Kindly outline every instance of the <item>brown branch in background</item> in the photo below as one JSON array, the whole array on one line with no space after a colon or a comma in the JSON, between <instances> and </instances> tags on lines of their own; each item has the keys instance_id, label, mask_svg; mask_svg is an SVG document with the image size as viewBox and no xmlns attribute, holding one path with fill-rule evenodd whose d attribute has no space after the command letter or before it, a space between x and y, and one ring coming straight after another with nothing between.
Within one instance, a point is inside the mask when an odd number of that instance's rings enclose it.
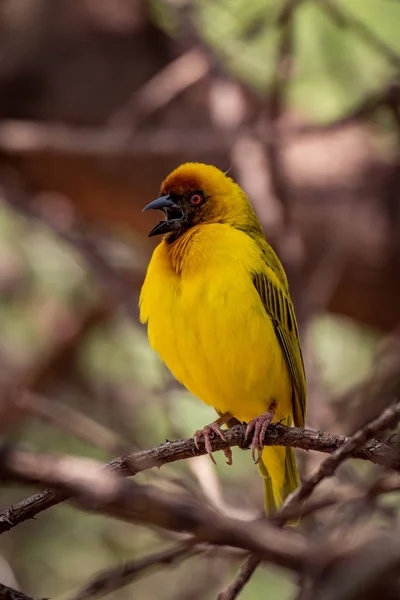
<instances>
[{"instance_id":1,"label":"brown branch in background","mask_svg":"<svg viewBox=\"0 0 400 600\"><path fill-rule=\"evenodd\" d=\"M197 541L217 546L229 546L249 550L264 560L298 573L310 576L319 582L318 573L325 573L327 578L339 566L359 559L368 547L374 547L375 551L385 547L386 535L357 535L356 529L345 544L336 542L328 537L322 545L307 541L306 537L293 529L279 530L263 519L245 523L236 519L229 519L191 498L186 500L178 498L161 490L122 479L113 474L100 469L100 465L84 459L56 458L50 456L20 455L10 452L0 464L1 474L14 480L29 482L41 482L61 487L65 492L74 496L74 501L82 508L128 521L155 525L170 530L190 533ZM396 540L391 549L389 558L399 554L398 536L390 534L390 539Z\"/></svg>"},{"instance_id":2,"label":"brown branch in background","mask_svg":"<svg viewBox=\"0 0 400 600\"><path fill-rule=\"evenodd\" d=\"M264 142L269 171L271 190L282 209L282 224L283 230L277 248L281 257L291 288L291 294L296 308L300 311L301 290L300 269L303 258L303 245L298 231L293 222L290 207L290 194L283 156L284 140L282 133L278 126L285 114L286 106L286 97L293 65L293 18L297 8L302 4L303 0L286 0L277 18L276 24L280 33L277 45L273 76L271 84L267 106L260 121L260 133Z\"/></svg>"},{"instance_id":3,"label":"brown branch in background","mask_svg":"<svg viewBox=\"0 0 400 600\"><path fill-rule=\"evenodd\" d=\"M4 451L0 465L0 474L3 480L43 485L50 485L73 498L75 504L83 509L106 515L132 523L139 523L156 526L167 530L191 534L197 541L219 546L230 546L259 554L262 559L296 572L308 572L312 564L328 564L336 554L333 548L327 548L324 554L319 547L317 554L305 537L298 532L278 529L266 520L246 522L224 516L193 497L178 497L159 488L137 484L131 480L123 479L115 473L102 469L100 463L91 460L67 456L59 457Z\"/></svg>"},{"instance_id":4,"label":"brown branch in background","mask_svg":"<svg viewBox=\"0 0 400 600\"><path fill-rule=\"evenodd\" d=\"M238 137L249 133L248 127L240 126L233 131L220 129L217 136L213 128L197 128L189 125L183 130L162 126L151 132L136 132L132 138L125 127L102 128L65 126L26 120L15 121L7 120L0 122L0 150L11 156L26 156L39 154L43 152L64 153L79 157L112 158L121 156L142 158L151 156L160 157L180 156L184 154L193 157L194 147L197 155L209 155L229 152ZM377 107L384 105L388 96L381 96L371 99L371 103L363 103L346 116L324 124L279 125L270 123L265 119L255 126L254 130L260 140L265 143L273 137L279 135L282 144L286 144L297 138L318 135L322 132L328 132L354 123L371 115Z\"/></svg>"},{"instance_id":5,"label":"brown branch in background","mask_svg":"<svg viewBox=\"0 0 400 600\"><path fill-rule=\"evenodd\" d=\"M111 454L122 453L126 452L128 448L128 443L122 441L118 435L103 425L60 401L48 399L43 395L26 390L16 394L14 401L17 407L46 422L48 422L62 430L69 432L86 443L103 450Z\"/></svg>"},{"instance_id":6,"label":"brown branch in background","mask_svg":"<svg viewBox=\"0 0 400 600\"><path fill-rule=\"evenodd\" d=\"M398 541L391 531L386 531L366 539L346 560L339 561L327 571L314 578L302 578L308 585L304 590L304 594L300 593L295 600L375 600L379 599L386 600L397 600L400 596L398 571L400 562L400 547Z\"/></svg>"},{"instance_id":7,"label":"brown branch in background","mask_svg":"<svg viewBox=\"0 0 400 600\"><path fill-rule=\"evenodd\" d=\"M298 320L299 324L306 322L315 314L326 310L341 278L345 267L347 255L346 248L337 244L332 237L326 240L326 246L321 253L321 255L302 293L300 310L298 310ZM310 389L308 394L310 397Z\"/></svg>"},{"instance_id":8,"label":"brown branch in background","mask_svg":"<svg viewBox=\"0 0 400 600\"><path fill-rule=\"evenodd\" d=\"M111 316L118 305L123 304L133 313L132 304L132 287L131 282L127 283L99 250L89 235L82 235L73 222L67 227L61 226L45 211L39 211L34 208L30 200L21 188L9 186L5 189L3 188L5 202L9 204L11 209L28 218L37 220L50 228L63 242L68 244L71 250L78 251L93 273L101 289L104 314L104 318ZM142 270L138 267L136 287L142 283L144 274L144 265Z\"/></svg>"},{"instance_id":9,"label":"brown branch in background","mask_svg":"<svg viewBox=\"0 0 400 600\"><path fill-rule=\"evenodd\" d=\"M223 592L219 593L217 600L233 600L237 597L244 587L248 582L255 571L261 562L259 558L254 555L250 554L245 560L242 564L237 574L232 582Z\"/></svg>"},{"instance_id":10,"label":"brown branch in background","mask_svg":"<svg viewBox=\"0 0 400 600\"><path fill-rule=\"evenodd\" d=\"M343 486L328 493L311 498L303 503L285 507L281 509L281 512L277 513L273 521L280 525L285 521L296 520L316 513L330 507L347 504L365 504L377 499L378 497L386 494L395 493L400 491L400 479L398 475L388 475L380 477L365 489L358 489L353 486Z\"/></svg>"},{"instance_id":11,"label":"brown branch in background","mask_svg":"<svg viewBox=\"0 0 400 600\"><path fill-rule=\"evenodd\" d=\"M81 590L74 596L72 600L87 600L90 598L99 597L114 592L119 589L134 582L137 578L147 574L153 568L164 565L174 565L179 561L185 560L200 552L200 549L190 545L190 542L185 542L177 546L134 561L127 562L122 565L99 573Z\"/></svg>"},{"instance_id":12,"label":"brown branch in background","mask_svg":"<svg viewBox=\"0 0 400 600\"><path fill-rule=\"evenodd\" d=\"M91 127L82 128L29 121L17 121L7 120L0 123L0 149L11 156L22 153L27 155L42 152L66 152L72 155L102 157L110 159L121 154L140 157L151 155L162 156L170 156L175 153L184 153L193 154L193 147L199 153L225 152L236 138L236 132L226 132L216 136L214 129L203 130L193 127L186 127L184 131L177 130L171 127L161 127L151 133L145 132L138 132L132 137L130 131L125 127L112 128L108 129Z\"/></svg>"},{"instance_id":13,"label":"brown branch in background","mask_svg":"<svg viewBox=\"0 0 400 600\"><path fill-rule=\"evenodd\" d=\"M336 470L343 461L349 458L362 446L375 435L388 428L397 424L400 418L400 401L397 401L390 407L385 410L381 415L351 436L343 445L332 453L328 458L323 461L313 475L304 481L299 488L293 492L277 515L275 516L279 520L286 520L285 515L285 509L299 505L311 495L317 485L324 479L333 476Z\"/></svg>"},{"instance_id":14,"label":"brown branch in background","mask_svg":"<svg viewBox=\"0 0 400 600\"><path fill-rule=\"evenodd\" d=\"M377 498L382 495L400 491L400 479L398 475L385 475L380 477L365 489L359 490L349 486L344 486L343 488L332 490L327 494L314 498L310 499L301 505L286 506L281 514L286 521L301 518L315 513L318 511L340 504L358 503L362 502L365 503Z\"/></svg>"},{"instance_id":15,"label":"brown branch in background","mask_svg":"<svg viewBox=\"0 0 400 600\"><path fill-rule=\"evenodd\" d=\"M361 446L373 436L398 422L400 415L400 402L397 402L376 419L357 432L327 458L313 475L302 483L300 487L290 496L278 512L271 518L276 524L282 526L290 519L296 519L331 505L339 500L332 495L328 498L316 500L314 504L302 507L303 502L311 495L317 485L325 478L332 476L340 464L354 453ZM260 562L256 556L249 555L240 568L238 573L233 581L225 591L220 594L219 600L234 600L249 580ZM376 493L384 487L376 486Z\"/></svg>"},{"instance_id":16,"label":"brown branch in background","mask_svg":"<svg viewBox=\"0 0 400 600\"><path fill-rule=\"evenodd\" d=\"M277 19L277 24L280 30L280 36L276 52L273 78L271 86L266 114L267 128L271 134L275 129L275 134L267 135L265 141L266 152L269 165L272 191L282 205L284 224L288 225L290 218L288 212L288 195L285 175L282 163L282 138L277 132L276 126L283 114L285 107L285 98L290 75L293 45L292 19L293 13L301 0L287 0Z\"/></svg>"},{"instance_id":17,"label":"brown branch in background","mask_svg":"<svg viewBox=\"0 0 400 600\"><path fill-rule=\"evenodd\" d=\"M268 161L264 142L259 138L261 137L250 133L246 135L238 136L238 138L231 148L231 157L232 163L235 168L237 178L242 188L245 189L265 230L272 239L278 238L282 228L283 212L283 207L272 191L271 184L271 177L268 165Z\"/></svg>"},{"instance_id":18,"label":"brown branch in background","mask_svg":"<svg viewBox=\"0 0 400 600\"><path fill-rule=\"evenodd\" d=\"M142 571L171 558L191 554L190 544L207 543L216 546L229 546L250 551L255 558L247 559L236 582L226 591L227 595L220 596L220 600L235 598L235 594L248 580L260 559L302 574L322 573L359 556L370 537L356 538L344 546L328 540L322 545L307 541L306 537L292 528L282 530L275 527L265 519L246 522L226 517L191 497L180 498L150 486L139 485L132 481L121 479L117 474L102 469L100 463L86 459L69 457L56 457L49 455L36 455L22 452L4 451L0 465L0 474L4 480L8 480L51 485L73 498L75 503L81 508L114 517L128 522L150 524L174 531L189 533L193 537L181 547L143 559L122 569L113 569L95 578L76 598L80 600L108 592L128 583ZM390 491L399 486L398 481L382 481L376 489ZM398 556L399 548L397 541L392 551ZM202 551L199 546L194 552Z\"/></svg>"},{"instance_id":19,"label":"brown branch in background","mask_svg":"<svg viewBox=\"0 0 400 600\"><path fill-rule=\"evenodd\" d=\"M332 408L335 415L335 420L339 422L343 432L349 435L377 417L393 402L393 398L400 398L400 332L396 330L380 342L373 369L361 383L342 394L333 404Z\"/></svg>"},{"instance_id":20,"label":"brown branch in background","mask_svg":"<svg viewBox=\"0 0 400 600\"><path fill-rule=\"evenodd\" d=\"M136 561L129 561L120 566L101 572L91 579L86 586L74 595L73 600L86 600L92 597L98 597L115 591L134 582L137 578L147 574L149 570L159 565L167 565L174 564L178 561L187 559L202 551L202 545L192 546L189 540L180 545L140 559ZM301 516L296 508L291 515L286 509L285 516L290 519L309 514L321 509L343 502L351 502L366 501L378 495L400 491L400 481L397 475L386 475L379 479L365 492L357 492L352 488L345 490L335 490L322 498L315 499L302 506ZM234 600L247 582L254 571L261 561L253 555L250 554L241 567L237 576L230 586L218 595L218 600ZM0 584L0 600L33 600L22 593Z\"/></svg>"},{"instance_id":21,"label":"brown branch in background","mask_svg":"<svg viewBox=\"0 0 400 600\"><path fill-rule=\"evenodd\" d=\"M213 128L199 128L188 126L183 130L162 126L151 132L136 132L132 138L125 127L102 128L65 126L26 120L15 121L6 119L0 123L0 150L10 156L39 154L43 152L66 153L73 156L111 159L116 156L136 157L161 156L187 155L192 156L195 147L197 155L227 153L240 135L248 135L248 126L239 126L235 131L219 130L217 136ZM254 128L261 141L266 142L278 134L282 139L282 144L292 141L292 138L310 136L352 123L358 118L358 113L324 124L311 125L307 124L295 126L271 124L264 121Z\"/></svg>"},{"instance_id":22,"label":"brown branch in background","mask_svg":"<svg viewBox=\"0 0 400 600\"><path fill-rule=\"evenodd\" d=\"M32 598L19 591L0 583L0 600L33 600Z\"/></svg>"},{"instance_id":23,"label":"brown branch in background","mask_svg":"<svg viewBox=\"0 0 400 600\"><path fill-rule=\"evenodd\" d=\"M171 62L148 81L144 85L127 104L114 113L109 122L114 126L125 126L129 124L132 132L133 127L167 105L186 89L202 80L209 73L209 64L206 56L201 48L194 47Z\"/></svg>"},{"instance_id":24,"label":"brown branch in background","mask_svg":"<svg viewBox=\"0 0 400 600\"><path fill-rule=\"evenodd\" d=\"M173 442L169 442L148 450L139 451L132 454L114 459L106 465L107 470L116 472L124 476L130 476L151 468L197 456L207 454L202 443L198 451L195 446L193 438ZM280 424L271 424L266 433L264 440L265 445L270 446L282 445L328 453L332 453L346 443L348 438L310 430L284 426ZM38 493L17 503L0 513L0 533L7 531L22 522L35 516L45 510L69 498L64 493L49 489ZM371 440L362 446L358 447L352 452L351 456L395 469L400 471L400 450L396 447L379 440ZM213 452L229 447L238 446L244 449L251 440L245 441L245 426L238 425L223 433L227 442L222 441L218 436L211 440Z\"/></svg>"}]
</instances>

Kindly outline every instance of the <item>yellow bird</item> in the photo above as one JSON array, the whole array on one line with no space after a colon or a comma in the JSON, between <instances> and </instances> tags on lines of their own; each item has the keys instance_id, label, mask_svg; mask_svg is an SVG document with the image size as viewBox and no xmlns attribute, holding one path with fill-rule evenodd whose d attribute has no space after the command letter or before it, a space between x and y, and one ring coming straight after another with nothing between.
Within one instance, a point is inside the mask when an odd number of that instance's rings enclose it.
<instances>
[{"instance_id":1,"label":"yellow bird","mask_svg":"<svg viewBox=\"0 0 400 600\"><path fill-rule=\"evenodd\" d=\"M235 182L214 166L197 163L186 163L174 170L162 183L161 196L143 209L161 209L167 217L153 228L148 236L165 235L152 256L140 296L140 319L148 325L149 343L177 379L193 394L217 411L219 419L195 433L196 445L203 436L207 451L211 454L210 436L213 431L223 438L222 425L238 421L248 424L246 435L254 430L252 449L264 481L266 513L274 512L299 484L299 479L293 449L282 447L263 447L264 434L271 421L280 421L288 425L304 426L307 401L306 383L298 329L284 269L275 253L265 239L260 223L245 194ZM231 465L231 450L225 452Z\"/></svg>"}]
</instances>

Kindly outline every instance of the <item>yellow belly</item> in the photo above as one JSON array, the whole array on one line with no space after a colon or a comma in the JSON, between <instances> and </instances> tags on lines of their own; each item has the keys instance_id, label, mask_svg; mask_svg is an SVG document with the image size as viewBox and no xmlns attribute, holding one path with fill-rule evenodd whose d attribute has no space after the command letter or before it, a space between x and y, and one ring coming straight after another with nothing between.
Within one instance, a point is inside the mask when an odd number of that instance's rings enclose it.
<instances>
[{"instance_id":1,"label":"yellow belly","mask_svg":"<svg viewBox=\"0 0 400 600\"><path fill-rule=\"evenodd\" d=\"M241 421L247 421L267 410L272 399L277 403L275 420L280 420L292 414L292 386L287 366L271 321L267 315L249 274L249 265L260 259L250 239L240 232L234 232L235 239L231 239L231 231L226 231L226 240L219 230L214 247L210 230L207 245L203 245L201 254L193 247L192 258L179 273L171 266L166 243L162 243L156 250L151 261L141 295L141 320L148 323L149 342L176 378L193 394L222 413L228 412Z\"/></svg>"}]
</instances>

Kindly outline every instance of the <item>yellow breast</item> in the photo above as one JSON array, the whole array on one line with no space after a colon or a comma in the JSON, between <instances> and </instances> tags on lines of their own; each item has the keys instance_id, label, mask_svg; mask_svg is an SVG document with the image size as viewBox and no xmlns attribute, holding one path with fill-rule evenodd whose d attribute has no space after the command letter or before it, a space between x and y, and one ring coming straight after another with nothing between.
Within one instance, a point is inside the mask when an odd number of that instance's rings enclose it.
<instances>
[{"instance_id":1,"label":"yellow breast","mask_svg":"<svg viewBox=\"0 0 400 600\"><path fill-rule=\"evenodd\" d=\"M247 421L267 410L272 398L277 402L276 420L291 415L292 387L286 363L274 331L273 325L252 282L251 271L266 269L259 249L254 241L244 233L231 227L219 224L210 224L192 228L172 245L164 241L154 251L141 293L140 304L140 317L142 322L148 322L149 342L177 379L190 391L204 402L215 407L220 412L229 412L242 421Z\"/></svg>"}]
</instances>

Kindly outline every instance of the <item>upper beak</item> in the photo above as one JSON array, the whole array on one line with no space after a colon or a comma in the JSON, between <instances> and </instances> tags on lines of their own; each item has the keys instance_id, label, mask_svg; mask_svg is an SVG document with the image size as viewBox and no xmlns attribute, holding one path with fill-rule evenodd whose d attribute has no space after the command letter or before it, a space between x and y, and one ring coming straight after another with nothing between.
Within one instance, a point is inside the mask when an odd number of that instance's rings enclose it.
<instances>
[{"instance_id":1,"label":"upper beak","mask_svg":"<svg viewBox=\"0 0 400 600\"><path fill-rule=\"evenodd\" d=\"M151 237L157 235L179 230L182 226L183 215L182 210L179 205L172 200L168 194L160 197L153 201L143 208L142 213L150 209L156 209L163 210L167 217L167 219L159 222L150 232L147 237Z\"/></svg>"}]
</instances>

